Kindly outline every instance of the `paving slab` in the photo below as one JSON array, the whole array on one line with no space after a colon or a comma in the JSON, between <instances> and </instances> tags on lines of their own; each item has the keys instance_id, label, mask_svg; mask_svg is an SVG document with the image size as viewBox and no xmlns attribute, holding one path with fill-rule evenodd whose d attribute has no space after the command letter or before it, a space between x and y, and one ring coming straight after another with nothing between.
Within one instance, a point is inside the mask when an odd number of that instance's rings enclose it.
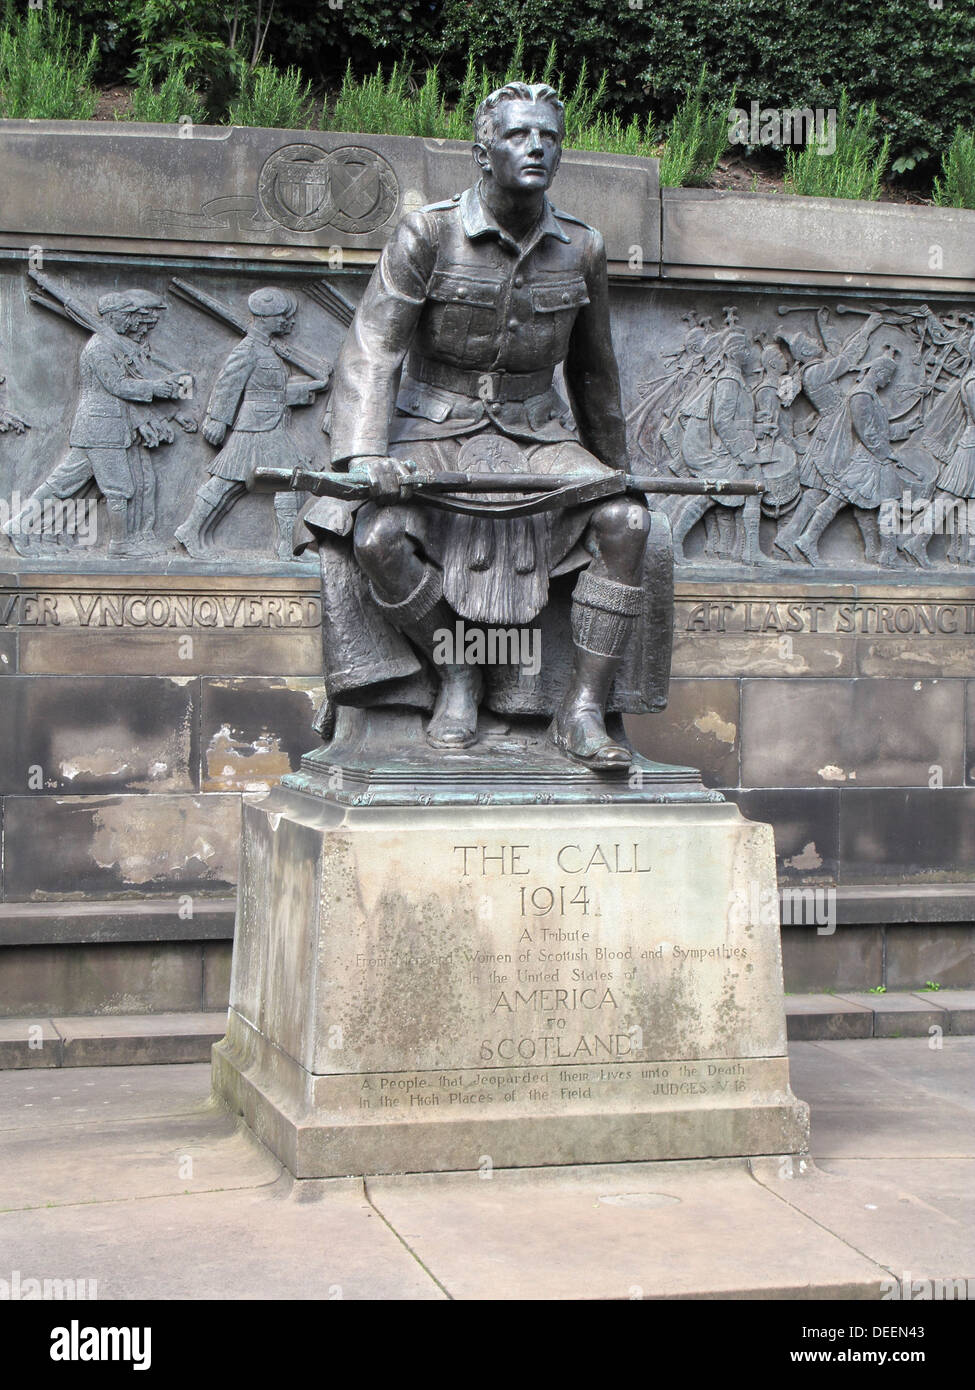
<instances>
[{"instance_id":1,"label":"paving slab","mask_svg":"<svg viewBox=\"0 0 975 1390\"><path fill-rule=\"evenodd\" d=\"M96 1279L98 1299L281 1300L432 1300L446 1297L371 1207L358 1184L339 1179L312 1201L295 1192L287 1174L270 1186L0 1214L0 1242L5 1266L26 1278Z\"/></svg>"},{"instance_id":2,"label":"paving slab","mask_svg":"<svg viewBox=\"0 0 975 1390\"><path fill-rule=\"evenodd\" d=\"M947 1010L939 1003L939 993L916 994L891 992L880 994L846 992L836 997L850 1003L873 1008L874 1014L873 1036L878 1038L927 1037L933 1027L945 1028L948 1019Z\"/></svg>"},{"instance_id":3,"label":"paving slab","mask_svg":"<svg viewBox=\"0 0 975 1390\"><path fill-rule=\"evenodd\" d=\"M975 1161L944 1158L937 1161L952 1172L935 1189L916 1172L917 1163L909 1160L858 1160L852 1164L831 1165L827 1170L812 1165L800 1176L789 1175L776 1159L752 1159L751 1170L761 1184L793 1208L834 1233L841 1233L845 1242L901 1279L907 1271L924 1278L975 1278L975 1242L972 1237L972 1225L944 1208L941 1195L948 1184L957 1192L975 1176ZM925 1187L925 1196L916 1190Z\"/></svg>"},{"instance_id":4,"label":"paving slab","mask_svg":"<svg viewBox=\"0 0 975 1390\"><path fill-rule=\"evenodd\" d=\"M71 1072L47 1070L27 1074L15 1071L0 1073L0 1114L5 1135L21 1128L33 1132L64 1128L69 1111L74 1123L127 1123L150 1116L195 1113L209 1095L209 1066L199 1064L160 1067L106 1068L77 1069Z\"/></svg>"},{"instance_id":5,"label":"paving slab","mask_svg":"<svg viewBox=\"0 0 975 1390\"><path fill-rule=\"evenodd\" d=\"M370 1207L359 1180L296 1185L275 1158L210 1095L208 1065L9 1073L0 1079L0 1111L12 1120L0 1133L0 1246L4 1266L26 1278L96 1280L99 1298L420 1299L444 1297L439 1288Z\"/></svg>"},{"instance_id":6,"label":"paving slab","mask_svg":"<svg viewBox=\"0 0 975 1390\"><path fill-rule=\"evenodd\" d=\"M368 1179L366 1187L372 1202L454 1299L502 1300L669 1298L876 1298L886 1271L770 1193L752 1178L745 1159L686 1163L642 1163L585 1168L495 1171L487 1181L475 1173Z\"/></svg>"},{"instance_id":7,"label":"paving slab","mask_svg":"<svg viewBox=\"0 0 975 1390\"><path fill-rule=\"evenodd\" d=\"M915 1159L906 1160L870 1158L825 1160L816 1164L820 1171L856 1181L873 1181L904 1184L918 1200L966 1227L970 1233L975 1232L975 1159Z\"/></svg>"},{"instance_id":8,"label":"paving slab","mask_svg":"<svg viewBox=\"0 0 975 1390\"><path fill-rule=\"evenodd\" d=\"M817 1161L830 1158L974 1157L975 1151L975 1037L942 1037L837 1041L790 1044L790 1074L794 1092L811 1105L811 1152Z\"/></svg>"},{"instance_id":9,"label":"paving slab","mask_svg":"<svg viewBox=\"0 0 975 1390\"><path fill-rule=\"evenodd\" d=\"M937 1048L922 1038L794 1043L790 1048L794 1088L812 1104L815 1164L780 1158L495 1171L486 1179L473 1172L295 1183L253 1136L210 1100L208 1065L21 1070L0 1074L0 1249L4 1266L26 1278L95 1279L99 1299L400 1299L879 1298L894 1278L975 1279L974 1039L945 1036Z\"/></svg>"}]
</instances>

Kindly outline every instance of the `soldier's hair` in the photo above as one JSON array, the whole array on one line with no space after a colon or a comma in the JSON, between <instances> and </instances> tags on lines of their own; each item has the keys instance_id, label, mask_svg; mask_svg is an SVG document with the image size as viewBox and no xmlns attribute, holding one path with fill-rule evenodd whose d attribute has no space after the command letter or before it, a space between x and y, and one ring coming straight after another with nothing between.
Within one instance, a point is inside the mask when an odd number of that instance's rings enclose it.
<instances>
[{"instance_id":1,"label":"soldier's hair","mask_svg":"<svg viewBox=\"0 0 975 1390\"><path fill-rule=\"evenodd\" d=\"M516 80L492 92L482 100L477 108L474 119L474 141L489 148L495 139L497 124L497 110L504 102L515 101L535 102L548 104L556 114L560 139L564 139L565 133L564 107L555 89L545 83L527 84Z\"/></svg>"}]
</instances>

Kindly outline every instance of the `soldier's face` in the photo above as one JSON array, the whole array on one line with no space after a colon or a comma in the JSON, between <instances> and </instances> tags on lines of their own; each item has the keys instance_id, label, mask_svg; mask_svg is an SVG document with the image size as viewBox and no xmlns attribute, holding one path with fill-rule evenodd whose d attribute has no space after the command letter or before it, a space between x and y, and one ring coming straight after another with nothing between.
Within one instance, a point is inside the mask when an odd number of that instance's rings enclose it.
<instances>
[{"instance_id":1,"label":"soldier's face","mask_svg":"<svg viewBox=\"0 0 975 1390\"><path fill-rule=\"evenodd\" d=\"M557 169L561 154L561 140L555 112L547 102L505 101L495 111L495 138L490 147L477 146L475 150L481 152L478 162L499 186L514 191L543 191L549 187Z\"/></svg>"},{"instance_id":2,"label":"soldier's face","mask_svg":"<svg viewBox=\"0 0 975 1390\"><path fill-rule=\"evenodd\" d=\"M268 333L273 336L287 336L292 332L294 325L294 315L289 312L265 317L263 321L263 325Z\"/></svg>"}]
</instances>

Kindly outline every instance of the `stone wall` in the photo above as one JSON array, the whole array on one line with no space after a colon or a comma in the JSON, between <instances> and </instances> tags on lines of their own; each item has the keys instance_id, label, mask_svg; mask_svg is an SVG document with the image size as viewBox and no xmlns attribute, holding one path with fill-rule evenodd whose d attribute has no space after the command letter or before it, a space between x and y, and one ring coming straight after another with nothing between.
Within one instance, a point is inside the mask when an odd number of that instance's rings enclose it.
<instances>
[{"instance_id":1,"label":"stone wall","mask_svg":"<svg viewBox=\"0 0 975 1390\"><path fill-rule=\"evenodd\" d=\"M2 894L0 901L0 1014L126 1012L219 1007L226 999L241 794L271 785L316 740L309 727L320 693L320 611L315 565L278 558L272 500L247 495L219 522L208 559L193 559L173 539L216 450L171 417L183 412L198 421L224 361L242 334L173 291L176 277L247 320L246 297L265 284L287 288L300 305L290 346L309 363L334 360L346 327L327 286L353 304L398 213L465 187L471 170L467 148L447 142L296 132L197 129L187 138L156 127L0 122L0 425L3 497L28 496L69 453L82 393L80 356L92 332L33 299L63 296L92 315L101 297L137 287L166 305L149 339L157 361L191 379L185 399L154 405L174 436L138 450L140 532L127 556L109 556L104 503L91 496L76 533L5 548L0 579ZM631 723L632 737L648 756L702 766L706 780L775 829L781 884L835 891L836 932L784 925L787 988L972 983L974 738L967 713L975 697L975 584L935 535L923 570L898 545L893 569L869 563L857 516L846 506L823 532L816 565L774 549L796 506L760 521L761 563L743 563L741 519L718 510L688 527L677 587L677 628L670 709ZM896 433L906 479L949 464L956 449L975 280L975 214L659 188L653 161L567 153L553 192L555 203L602 227L610 258L614 321L636 469L655 474L679 465L693 411L740 334L748 346L741 377L760 417L773 385L790 376L796 396L760 438L770 445L763 466L785 491L821 419L802 391L802 364L778 333L813 337L819 360L842 353L876 312L862 356L836 377L846 405L871 361L888 355L896 370L874 393ZM294 447L307 458L327 461L327 393L320 393L290 424ZM783 369L762 354L778 342Z\"/></svg>"}]
</instances>

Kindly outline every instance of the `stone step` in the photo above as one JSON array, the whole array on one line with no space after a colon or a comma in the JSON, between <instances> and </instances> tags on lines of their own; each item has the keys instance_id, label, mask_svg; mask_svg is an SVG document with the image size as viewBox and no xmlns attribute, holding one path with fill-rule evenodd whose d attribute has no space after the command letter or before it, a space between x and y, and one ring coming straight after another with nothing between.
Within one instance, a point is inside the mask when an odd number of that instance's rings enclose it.
<instances>
[{"instance_id":1,"label":"stone step","mask_svg":"<svg viewBox=\"0 0 975 1390\"><path fill-rule=\"evenodd\" d=\"M130 1015L0 1019L0 1070L121 1065L172 1064L209 1061L211 1046L225 1034L226 1011Z\"/></svg>"},{"instance_id":2,"label":"stone step","mask_svg":"<svg viewBox=\"0 0 975 1390\"><path fill-rule=\"evenodd\" d=\"M931 1030L940 1027L942 1034L967 1035L975 1034L975 990L943 989L883 993L859 992L786 995L785 1000L789 1040L814 1041L833 1039L879 1038L935 1036Z\"/></svg>"},{"instance_id":3,"label":"stone step","mask_svg":"<svg viewBox=\"0 0 975 1390\"><path fill-rule=\"evenodd\" d=\"M225 1035L226 1011L203 1012L138 1015L0 1019L0 1070L89 1066L167 1064L208 1061L212 1045ZM788 1038L795 1041L892 1037L929 1036L931 1027L940 1027L945 1035L975 1035L975 990L942 990L938 991L786 995Z\"/></svg>"}]
</instances>

